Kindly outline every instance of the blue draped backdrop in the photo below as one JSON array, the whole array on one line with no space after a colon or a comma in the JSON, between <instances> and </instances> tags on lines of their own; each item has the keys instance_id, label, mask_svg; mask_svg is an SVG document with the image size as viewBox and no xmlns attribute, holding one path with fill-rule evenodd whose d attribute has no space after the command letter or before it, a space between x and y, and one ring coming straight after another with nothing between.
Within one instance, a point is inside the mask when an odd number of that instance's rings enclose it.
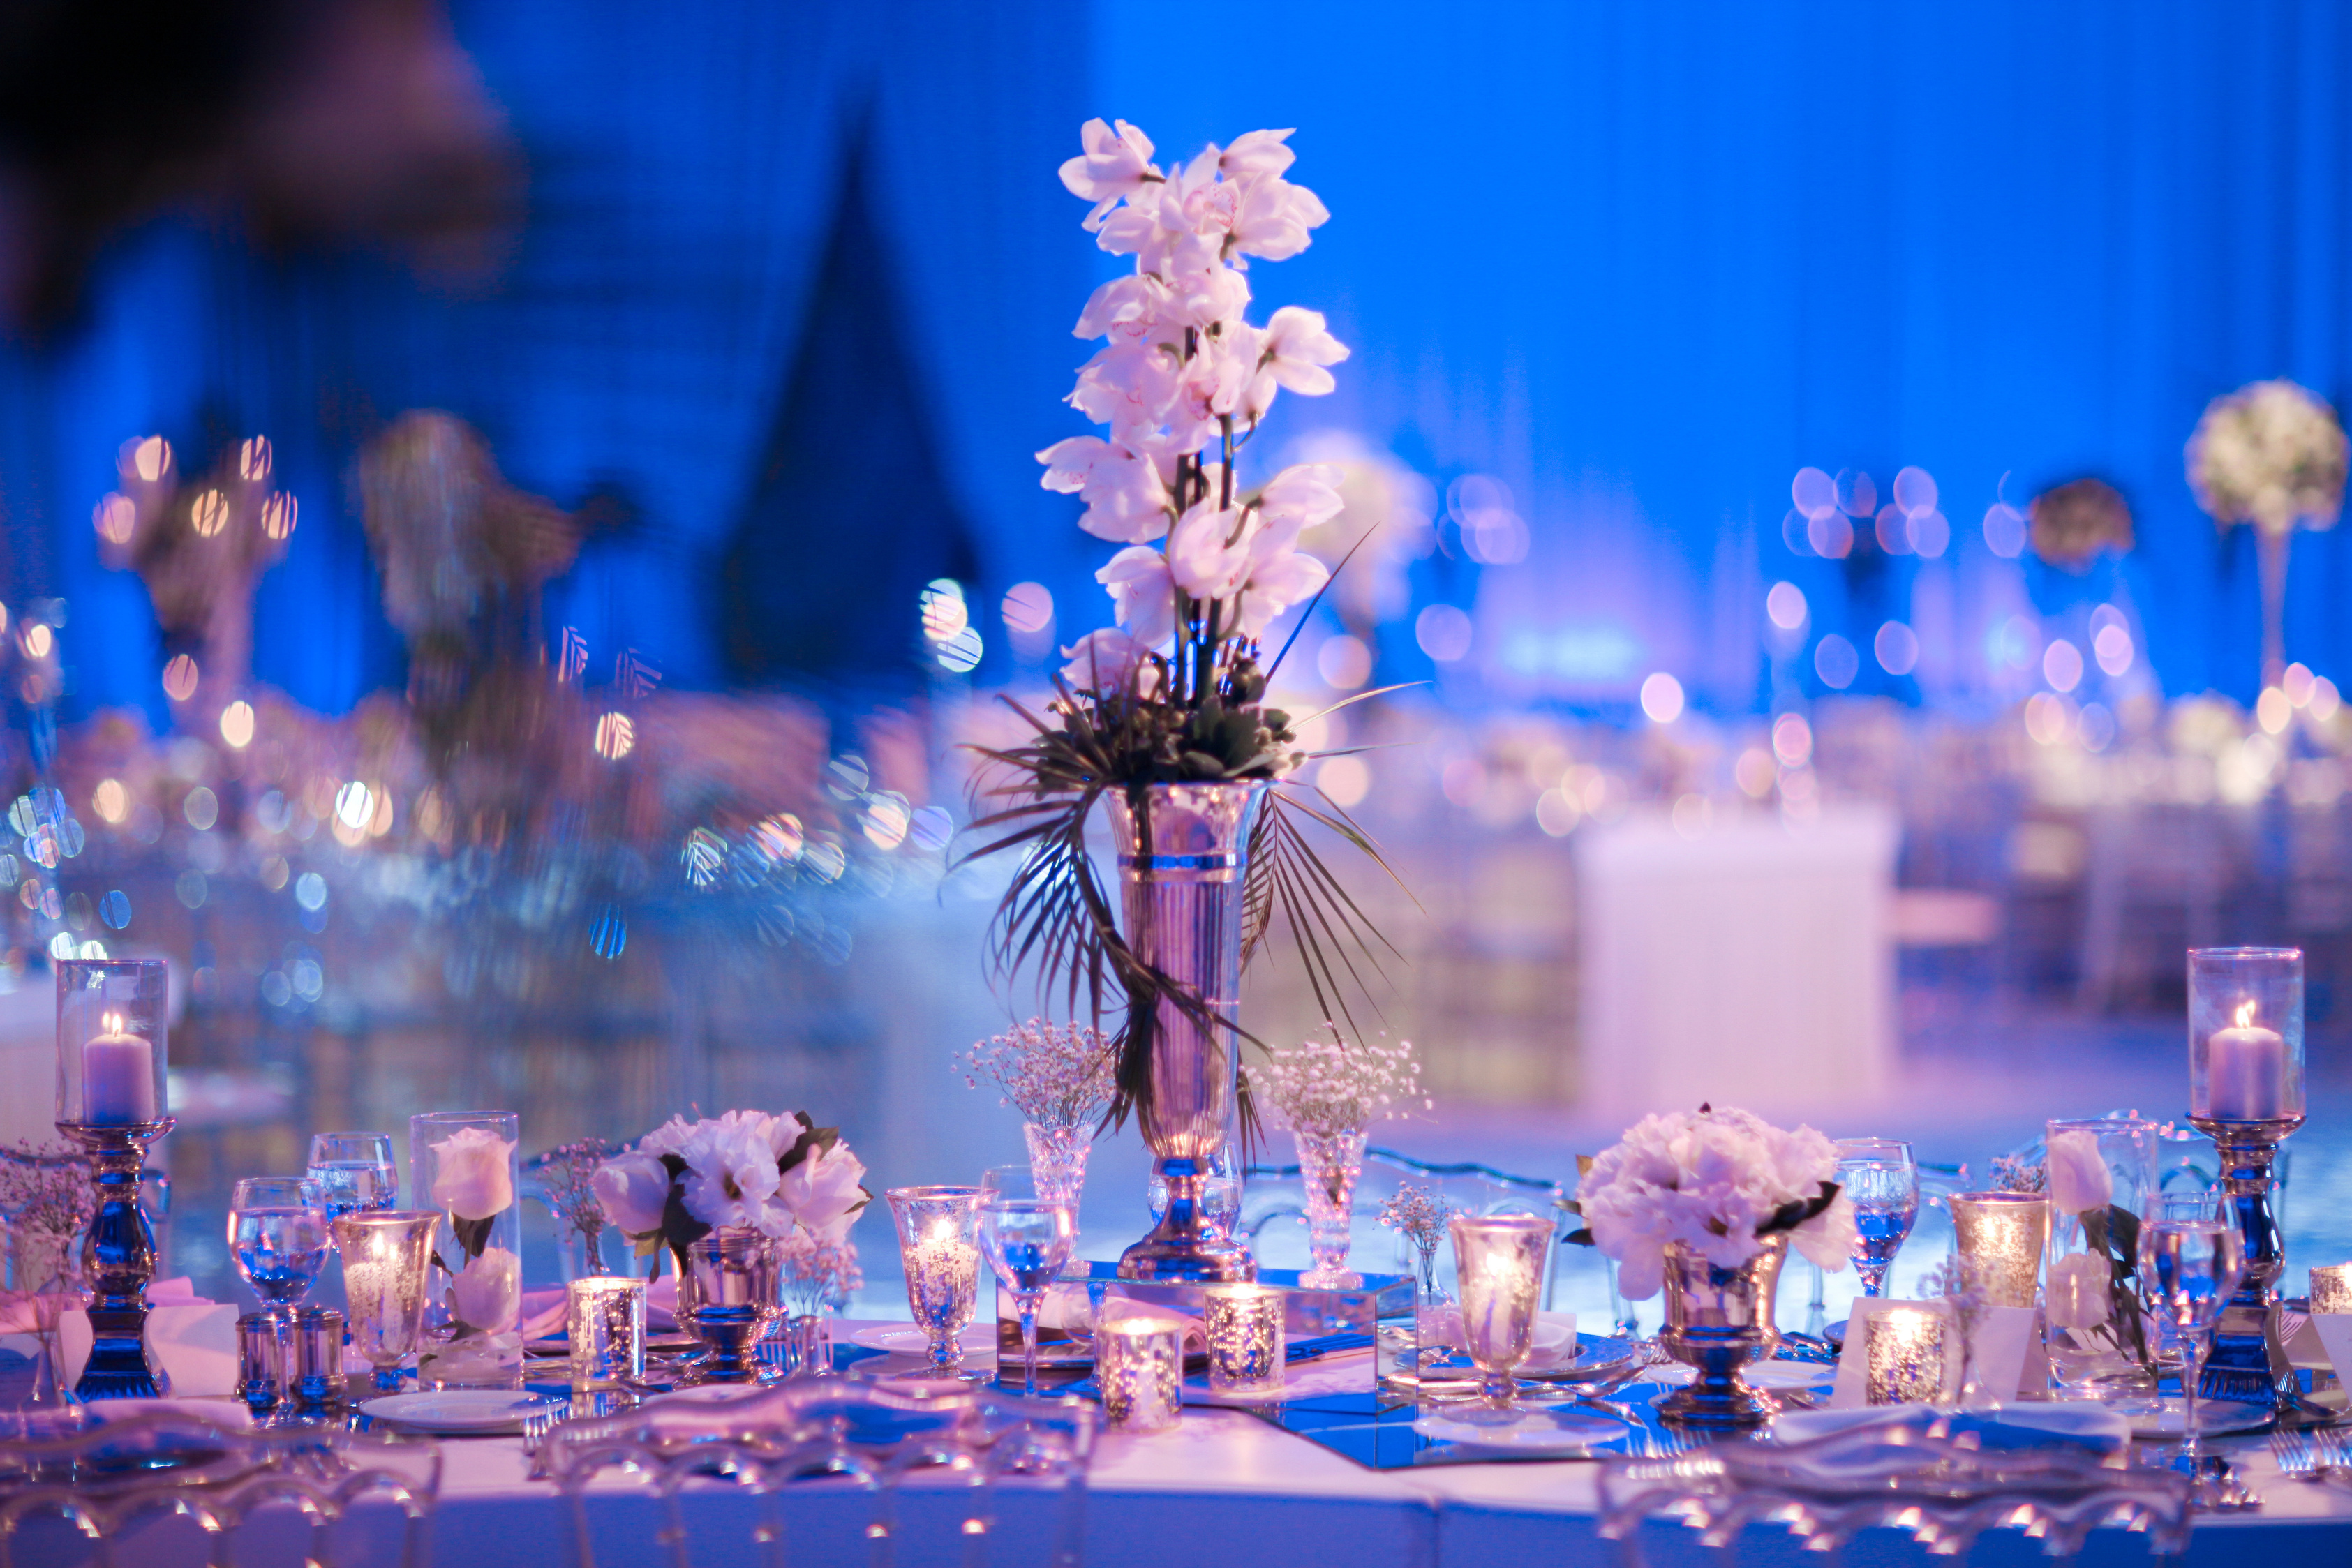
<instances>
[{"instance_id":1,"label":"blue draped backdrop","mask_svg":"<svg viewBox=\"0 0 2352 1568\"><path fill-rule=\"evenodd\" d=\"M1262 304L1311 303L1356 350L1328 400L1289 400L1270 445L1326 427L1349 430L1436 481L1483 472L1507 485L1532 537L1527 560L1421 585L1476 611L1479 652L1446 675L1469 695L1621 706L1646 670L1674 670L1704 706L1740 713L1767 701L1762 591L1784 578L1863 647L1885 618L1938 632L1912 678L1866 668L1856 686L1916 700L1985 701L1984 635L2009 612L2125 598L2166 691L2253 693L2258 622L2251 539L2219 535L2188 494L2180 447L2207 400L2254 378L2288 375L2339 402L2352 392L2351 25L2336 4L1612 5L1286 0L1190 26L1139 0L830 0L674 7L460 0L457 28L530 165L528 225L496 289L456 298L368 255L256 256L231 225L181 215L150 222L101 257L86 320L53 342L0 346L0 593L64 595L77 707L135 703L163 719L155 633L139 582L100 567L89 519L123 437L155 430L194 443L209 423L272 435L303 524L258 597L256 676L329 712L402 678L400 643L378 614L349 470L359 441L404 408L448 408L483 429L514 482L571 506L600 487L625 497L630 526L594 539L551 593L549 623L578 625L601 665L632 647L678 686L728 680L726 563L750 560L789 605L794 574L891 581L957 560L983 604L1024 578L1054 590L1065 638L1102 617L1073 502L1038 490L1031 453L1084 423L1057 402L1087 349L1067 335L1087 287L1118 264L1093 252L1053 173L1091 113L1139 122L1171 156L1260 125L1297 126L1297 170L1337 214L1304 257L1253 273ZM1795 553L1783 537L1790 476L1802 465L1935 475L1956 543L1942 561L1832 562ZM2089 473L2118 486L2139 523L2133 557L2083 580L1993 556L1978 524L1988 506ZM2352 539L2299 538L2286 626L2289 655L2352 679ZM843 290L820 287L844 215L845 171L862 180L864 251ZM779 491L777 449L816 407L842 411L796 461L824 472ZM890 385L864 387L853 344L871 321L897 345Z\"/></svg>"}]
</instances>

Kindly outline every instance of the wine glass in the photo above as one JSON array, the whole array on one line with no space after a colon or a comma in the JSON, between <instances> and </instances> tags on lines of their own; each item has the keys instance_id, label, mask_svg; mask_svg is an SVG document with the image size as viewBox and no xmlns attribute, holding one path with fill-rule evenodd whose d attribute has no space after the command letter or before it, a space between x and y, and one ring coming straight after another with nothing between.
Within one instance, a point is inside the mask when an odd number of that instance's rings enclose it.
<instances>
[{"instance_id":1,"label":"wine glass","mask_svg":"<svg viewBox=\"0 0 2352 1568\"><path fill-rule=\"evenodd\" d=\"M308 1293L324 1265L331 1236L324 1197L318 1183L307 1177L248 1177L236 1183L228 1216L227 1241L237 1267L270 1316L285 1322Z\"/></svg>"},{"instance_id":2,"label":"wine glass","mask_svg":"<svg viewBox=\"0 0 2352 1568\"><path fill-rule=\"evenodd\" d=\"M397 1182L392 1135L384 1133L340 1132L318 1134L312 1137L307 1176L320 1185L330 1221L353 1212L390 1209L396 1202Z\"/></svg>"},{"instance_id":3,"label":"wine glass","mask_svg":"<svg viewBox=\"0 0 2352 1568\"><path fill-rule=\"evenodd\" d=\"M2184 1438L2176 1468L2200 1480L2199 1385L2217 1319L2237 1288L2244 1270L2242 1241L2234 1221L2206 1218L2159 1218L2142 1224L2138 1247L2138 1275L2143 1301L2179 1337L2182 1364L2181 1381L2184 1401Z\"/></svg>"},{"instance_id":4,"label":"wine glass","mask_svg":"<svg viewBox=\"0 0 2352 1568\"><path fill-rule=\"evenodd\" d=\"M1069 1207L1064 1203L1000 1193L983 1196L978 1209L978 1241L998 1281L1013 1294L1019 1313L1024 1350L1024 1394L1035 1395L1037 1356L1036 1321L1039 1303L1069 1259L1075 1245L1076 1232Z\"/></svg>"},{"instance_id":5,"label":"wine glass","mask_svg":"<svg viewBox=\"0 0 2352 1568\"><path fill-rule=\"evenodd\" d=\"M1891 1263L1916 1223L1920 1200L1916 1162L1908 1143L1881 1138L1839 1139L1836 1180L1855 1208L1857 1233L1853 1257L1866 1298L1882 1297Z\"/></svg>"}]
</instances>

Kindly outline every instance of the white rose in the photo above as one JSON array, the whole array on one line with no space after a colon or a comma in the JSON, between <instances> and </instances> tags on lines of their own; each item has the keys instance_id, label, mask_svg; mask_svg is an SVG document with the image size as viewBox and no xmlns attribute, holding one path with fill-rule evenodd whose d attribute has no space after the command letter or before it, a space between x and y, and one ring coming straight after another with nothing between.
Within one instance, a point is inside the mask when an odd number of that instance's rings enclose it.
<instances>
[{"instance_id":1,"label":"white rose","mask_svg":"<svg viewBox=\"0 0 2352 1568\"><path fill-rule=\"evenodd\" d=\"M2071 1330L2093 1329L2106 1321L2110 1308L2111 1268L2105 1258L2090 1253L2073 1253L2053 1261L2048 1267L2045 1287L2045 1312L2052 1327Z\"/></svg>"},{"instance_id":2,"label":"white rose","mask_svg":"<svg viewBox=\"0 0 2352 1568\"><path fill-rule=\"evenodd\" d=\"M782 1175L775 1199L803 1228L830 1236L847 1231L846 1219L868 1199L861 1186L866 1168L843 1140L836 1140L828 1151L812 1147L802 1162Z\"/></svg>"},{"instance_id":3,"label":"white rose","mask_svg":"<svg viewBox=\"0 0 2352 1568\"><path fill-rule=\"evenodd\" d=\"M2114 1196L2113 1177L2101 1155L2095 1134L2087 1131L2070 1131L2049 1138L2046 1157L2048 1196L2054 1209L2065 1213L2080 1213L2107 1207Z\"/></svg>"},{"instance_id":4,"label":"white rose","mask_svg":"<svg viewBox=\"0 0 2352 1568\"><path fill-rule=\"evenodd\" d=\"M668 1171L657 1158L640 1154L621 1156L600 1166L591 1179L593 1192L608 1220L626 1235L642 1236L659 1230L672 1182Z\"/></svg>"},{"instance_id":5,"label":"white rose","mask_svg":"<svg viewBox=\"0 0 2352 1568\"><path fill-rule=\"evenodd\" d=\"M491 1247L467 1263L463 1270L453 1279L447 1301L452 1316L463 1324L496 1333L512 1329L518 1321L520 1297L520 1271L518 1255L505 1248Z\"/></svg>"},{"instance_id":6,"label":"white rose","mask_svg":"<svg viewBox=\"0 0 2352 1568\"><path fill-rule=\"evenodd\" d=\"M512 1164L515 1144L480 1127L459 1128L448 1138L430 1145L436 1156L431 1192L433 1202L458 1219L484 1220L506 1211L515 1201Z\"/></svg>"}]
</instances>

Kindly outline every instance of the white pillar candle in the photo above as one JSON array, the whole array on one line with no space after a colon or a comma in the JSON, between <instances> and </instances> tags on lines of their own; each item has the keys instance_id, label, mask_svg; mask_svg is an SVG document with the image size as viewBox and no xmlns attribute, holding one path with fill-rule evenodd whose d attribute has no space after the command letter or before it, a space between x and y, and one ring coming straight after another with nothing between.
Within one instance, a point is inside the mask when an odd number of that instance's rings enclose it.
<instances>
[{"instance_id":1,"label":"white pillar candle","mask_svg":"<svg viewBox=\"0 0 2352 1568\"><path fill-rule=\"evenodd\" d=\"M84 1122L90 1125L133 1125L157 1121L152 1045L146 1039L112 1029L86 1041L81 1053ZM108 1024L119 1027L120 1019L110 1016Z\"/></svg>"},{"instance_id":2,"label":"white pillar candle","mask_svg":"<svg viewBox=\"0 0 2352 1568\"><path fill-rule=\"evenodd\" d=\"M2254 1005L2251 1000L2239 1007L2234 1026L2213 1032L2208 1042L2209 1114L2215 1120L2232 1122L2263 1122L2283 1116L2286 1072L2285 1047L2282 1034L2252 1023Z\"/></svg>"}]
</instances>

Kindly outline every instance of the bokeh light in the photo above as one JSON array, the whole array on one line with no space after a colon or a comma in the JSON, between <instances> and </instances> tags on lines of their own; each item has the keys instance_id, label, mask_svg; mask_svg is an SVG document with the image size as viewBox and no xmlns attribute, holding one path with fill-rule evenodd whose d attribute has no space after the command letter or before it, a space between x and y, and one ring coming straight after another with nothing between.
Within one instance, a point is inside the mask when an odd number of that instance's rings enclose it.
<instances>
[{"instance_id":1,"label":"bokeh light","mask_svg":"<svg viewBox=\"0 0 2352 1568\"><path fill-rule=\"evenodd\" d=\"M2276 685L2263 688L2255 705L2255 714L2258 724L2265 733L2274 736L2284 733L2293 721L2294 706L2284 691Z\"/></svg>"},{"instance_id":2,"label":"bokeh light","mask_svg":"<svg viewBox=\"0 0 2352 1568\"><path fill-rule=\"evenodd\" d=\"M200 672L196 660L191 655L184 653L174 656L166 665L162 676L162 685L167 695L174 702L185 702L194 695L200 679Z\"/></svg>"},{"instance_id":3,"label":"bokeh light","mask_svg":"<svg viewBox=\"0 0 2352 1568\"><path fill-rule=\"evenodd\" d=\"M1363 686L1370 678L1372 667L1372 655L1366 644L1353 635L1339 634L1327 639L1318 648L1316 658L1317 671L1326 685L1337 690L1352 690Z\"/></svg>"},{"instance_id":4,"label":"bokeh light","mask_svg":"<svg viewBox=\"0 0 2352 1568\"><path fill-rule=\"evenodd\" d=\"M1685 706L1685 695L1682 685L1675 676L1665 672L1655 672L1644 679L1640 689L1640 704L1644 714L1654 722L1661 725L1671 724L1681 716Z\"/></svg>"},{"instance_id":5,"label":"bokeh light","mask_svg":"<svg viewBox=\"0 0 2352 1568\"><path fill-rule=\"evenodd\" d=\"M609 711L598 716L593 747L598 755L609 760L618 760L628 756L635 746L635 728L633 721L626 714L617 711Z\"/></svg>"},{"instance_id":6,"label":"bokeh light","mask_svg":"<svg viewBox=\"0 0 2352 1568\"><path fill-rule=\"evenodd\" d=\"M2025 705L2024 716L2027 730L2035 741L2046 746L2055 746L2066 739L2072 729L2074 715L2073 705L2061 696L2046 692L2034 695Z\"/></svg>"},{"instance_id":7,"label":"bokeh light","mask_svg":"<svg viewBox=\"0 0 2352 1568\"><path fill-rule=\"evenodd\" d=\"M1317 768L1315 781L1318 788L1336 804L1343 808L1351 808L1360 803L1370 793L1371 779L1369 764L1361 758L1349 756L1327 758Z\"/></svg>"},{"instance_id":8,"label":"bokeh light","mask_svg":"<svg viewBox=\"0 0 2352 1568\"><path fill-rule=\"evenodd\" d=\"M1918 639L1910 627L1900 622L1890 621L1883 624L1874 639L1874 652L1879 664L1890 674L1898 676L1908 675L1916 665L1919 651Z\"/></svg>"},{"instance_id":9,"label":"bokeh light","mask_svg":"<svg viewBox=\"0 0 2352 1568\"><path fill-rule=\"evenodd\" d=\"M1938 502L1938 488L1933 477L1925 470L1916 466L1906 466L1897 471L1892 488L1894 504L1906 516L1915 516L1933 509Z\"/></svg>"},{"instance_id":10,"label":"bokeh light","mask_svg":"<svg viewBox=\"0 0 2352 1568\"><path fill-rule=\"evenodd\" d=\"M2028 526L2023 515L2015 508L2002 502L1996 502L1987 509L1983 520L1983 532L1988 548L1996 555L2005 559L2015 559L2022 552L2028 538Z\"/></svg>"},{"instance_id":11,"label":"bokeh light","mask_svg":"<svg viewBox=\"0 0 2352 1568\"><path fill-rule=\"evenodd\" d=\"M238 468L239 478L249 485L267 482L271 471L273 456L271 444L266 436L257 435L243 442L239 449Z\"/></svg>"},{"instance_id":12,"label":"bokeh light","mask_svg":"<svg viewBox=\"0 0 2352 1568\"><path fill-rule=\"evenodd\" d=\"M1810 760L1812 749L1812 738L1810 725L1803 716L1786 712L1775 718L1771 734L1773 753L1783 766L1790 768L1804 767Z\"/></svg>"},{"instance_id":13,"label":"bokeh light","mask_svg":"<svg viewBox=\"0 0 2352 1568\"><path fill-rule=\"evenodd\" d=\"M1853 542L1853 524L1843 513L1834 510L1812 517L1808 522L1807 539L1813 552L1826 559L1842 559L1851 552Z\"/></svg>"},{"instance_id":14,"label":"bokeh light","mask_svg":"<svg viewBox=\"0 0 2352 1568\"><path fill-rule=\"evenodd\" d=\"M937 664L950 673L960 674L969 673L980 664L984 652L983 641L977 628L967 623L940 643L936 653Z\"/></svg>"},{"instance_id":15,"label":"bokeh light","mask_svg":"<svg viewBox=\"0 0 2352 1568\"><path fill-rule=\"evenodd\" d=\"M366 783L352 779L341 785L333 797L333 810L336 821L345 827L356 831L364 830L373 819L375 805L374 795Z\"/></svg>"},{"instance_id":16,"label":"bokeh light","mask_svg":"<svg viewBox=\"0 0 2352 1568\"><path fill-rule=\"evenodd\" d=\"M1908 515L1906 524L1909 544L1914 551L1922 558L1937 559L1943 556L1950 544L1950 528L1948 521L1939 510L1931 508Z\"/></svg>"},{"instance_id":17,"label":"bokeh light","mask_svg":"<svg viewBox=\"0 0 2352 1568\"><path fill-rule=\"evenodd\" d=\"M1795 508L1808 519L1819 517L1835 510L1837 504L1836 484L1825 471L1808 465L1800 469L1792 481L1790 493Z\"/></svg>"},{"instance_id":18,"label":"bokeh light","mask_svg":"<svg viewBox=\"0 0 2352 1568\"><path fill-rule=\"evenodd\" d=\"M1866 471L1846 469L1839 472L1835 479L1838 509L1849 517L1855 518L1870 518L1879 507L1876 485Z\"/></svg>"},{"instance_id":19,"label":"bokeh light","mask_svg":"<svg viewBox=\"0 0 2352 1568\"><path fill-rule=\"evenodd\" d=\"M1580 823L1585 814L1580 797L1559 785L1538 795L1535 809L1535 816L1538 828L1549 837L1562 837L1573 831Z\"/></svg>"},{"instance_id":20,"label":"bokeh light","mask_svg":"<svg viewBox=\"0 0 2352 1568\"><path fill-rule=\"evenodd\" d=\"M98 503L93 515L94 526L100 538L114 545L124 545L130 541L135 530L137 513L136 505L129 497L111 492Z\"/></svg>"},{"instance_id":21,"label":"bokeh light","mask_svg":"<svg viewBox=\"0 0 2352 1568\"><path fill-rule=\"evenodd\" d=\"M191 526L199 537L209 538L218 536L226 527L230 512L227 498L219 489L206 489L198 494L192 504L190 515Z\"/></svg>"},{"instance_id":22,"label":"bokeh light","mask_svg":"<svg viewBox=\"0 0 2352 1568\"><path fill-rule=\"evenodd\" d=\"M953 580L933 580L919 595L921 626L924 636L933 643L946 643L964 630L969 623L969 612L961 584Z\"/></svg>"},{"instance_id":23,"label":"bokeh light","mask_svg":"<svg viewBox=\"0 0 2352 1568\"><path fill-rule=\"evenodd\" d=\"M1415 620L1415 639L1420 649L1432 659L1441 663L1456 662L1467 654L1472 645L1474 626L1469 615L1454 605L1440 603L1424 607Z\"/></svg>"},{"instance_id":24,"label":"bokeh light","mask_svg":"<svg viewBox=\"0 0 2352 1568\"><path fill-rule=\"evenodd\" d=\"M2099 667L2110 676L2121 676L2128 671L2133 662L2135 652L2129 632L2120 625L2100 627L2094 636L2093 650Z\"/></svg>"},{"instance_id":25,"label":"bokeh light","mask_svg":"<svg viewBox=\"0 0 2352 1568\"><path fill-rule=\"evenodd\" d=\"M142 481L152 484L160 481L171 466L172 454L168 444L159 434L130 443L127 470Z\"/></svg>"},{"instance_id":26,"label":"bokeh light","mask_svg":"<svg viewBox=\"0 0 2352 1568\"><path fill-rule=\"evenodd\" d=\"M219 732L225 743L234 749L242 749L250 744L256 732L256 714L250 704L241 699L230 703L223 710L218 722Z\"/></svg>"},{"instance_id":27,"label":"bokeh light","mask_svg":"<svg viewBox=\"0 0 2352 1568\"><path fill-rule=\"evenodd\" d=\"M109 777L103 779L95 787L92 796L92 808L100 818L110 824L120 824L126 819L129 810L128 791L120 780Z\"/></svg>"},{"instance_id":28,"label":"bokeh light","mask_svg":"<svg viewBox=\"0 0 2352 1568\"><path fill-rule=\"evenodd\" d=\"M296 528L298 510L297 499L290 493L280 492L270 495L264 502L261 510L261 522L265 537L273 541L281 541L289 537Z\"/></svg>"},{"instance_id":29,"label":"bokeh light","mask_svg":"<svg viewBox=\"0 0 2352 1568\"><path fill-rule=\"evenodd\" d=\"M208 787L199 786L188 792L183 802L183 816L190 826L201 831L212 829L217 823L219 813L218 799Z\"/></svg>"},{"instance_id":30,"label":"bokeh light","mask_svg":"<svg viewBox=\"0 0 2352 1568\"><path fill-rule=\"evenodd\" d=\"M2062 694L2072 693L2080 683L2084 673L2084 663L2080 651L2071 641L2055 638L2044 649L2042 664L2044 678L2053 690Z\"/></svg>"},{"instance_id":31,"label":"bokeh light","mask_svg":"<svg viewBox=\"0 0 2352 1568\"><path fill-rule=\"evenodd\" d=\"M1793 632L1804 626L1808 613L1808 605L1803 592L1793 582L1780 581L1775 583L1766 596L1767 613L1772 623L1783 631Z\"/></svg>"},{"instance_id":32,"label":"bokeh light","mask_svg":"<svg viewBox=\"0 0 2352 1568\"><path fill-rule=\"evenodd\" d=\"M1891 503L1880 508L1875 517L1874 527L1876 538L1881 549L1891 555L1910 554L1909 520L1900 508Z\"/></svg>"},{"instance_id":33,"label":"bokeh light","mask_svg":"<svg viewBox=\"0 0 2352 1568\"><path fill-rule=\"evenodd\" d=\"M1005 592L1001 604L1001 614L1009 632L1018 637L1041 635L1051 628L1054 618L1054 601L1050 591L1041 583L1028 581L1015 584Z\"/></svg>"},{"instance_id":34,"label":"bokeh light","mask_svg":"<svg viewBox=\"0 0 2352 1568\"><path fill-rule=\"evenodd\" d=\"M1815 648L1814 662L1816 674L1825 685L1836 690L1845 690L1858 675L1860 667L1859 656L1853 643L1842 635L1832 633L1822 638Z\"/></svg>"}]
</instances>

